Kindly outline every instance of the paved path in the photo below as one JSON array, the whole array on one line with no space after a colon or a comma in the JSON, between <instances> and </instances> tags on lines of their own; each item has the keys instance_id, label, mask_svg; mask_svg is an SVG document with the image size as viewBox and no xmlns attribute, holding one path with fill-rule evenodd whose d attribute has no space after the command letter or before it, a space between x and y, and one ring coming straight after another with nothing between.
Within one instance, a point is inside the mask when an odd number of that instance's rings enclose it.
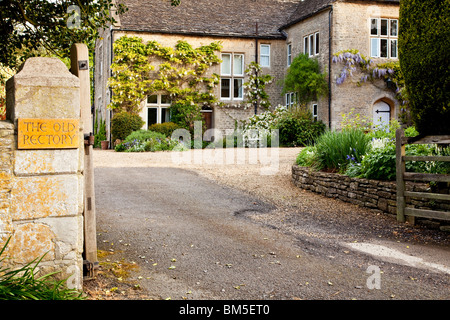
<instances>
[{"instance_id":1,"label":"paved path","mask_svg":"<svg viewBox=\"0 0 450 320\"><path fill-rule=\"evenodd\" d=\"M237 190L219 185L191 171L175 168L151 167L130 167L118 168L116 162L112 168L95 168L97 222L99 249L106 250L113 248L115 252L111 259L123 258L137 263L140 267L132 276L152 298L191 299L450 299L449 265L436 260L410 259L392 247L386 247L382 242L365 244L356 235L348 238L326 233L327 228L311 219L296 221L296 233L290 232L287 227L289 220L278 225L259 222L258 216L276 215L280 208ZM447 262L449 250L444 249L442 261Z\"/></svg>"}]
</instances>

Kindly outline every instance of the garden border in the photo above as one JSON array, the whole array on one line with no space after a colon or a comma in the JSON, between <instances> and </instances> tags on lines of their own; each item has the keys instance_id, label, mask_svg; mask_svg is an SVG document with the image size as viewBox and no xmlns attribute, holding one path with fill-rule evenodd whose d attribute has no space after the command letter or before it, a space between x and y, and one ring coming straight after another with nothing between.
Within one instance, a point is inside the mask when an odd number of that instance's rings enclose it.
<instances>
[{"instance_id":1,"label":"garden border","mask_svg":"<svg viewBox=\"0 0 450 320\"><path fill-rule=\"evenodd\" d=\"M395 217L397 213L396 192L396 181L386 181L358 178L354 178L344 175L336 173L329 173L320 171L316 171L310 167L303 167L296 165L292 165L292 175L293 183L298 187L302 189L312 191L330 198L334 198L379 212L388 214ZM406 206L419 209L450 210L450 202L434 200L432 203L429 199L421 198L414 199L406 198ZM409 182L406 183L406 190L413 192L428 192L430 187L427 183Z\"/></svg>"}]
</instances>

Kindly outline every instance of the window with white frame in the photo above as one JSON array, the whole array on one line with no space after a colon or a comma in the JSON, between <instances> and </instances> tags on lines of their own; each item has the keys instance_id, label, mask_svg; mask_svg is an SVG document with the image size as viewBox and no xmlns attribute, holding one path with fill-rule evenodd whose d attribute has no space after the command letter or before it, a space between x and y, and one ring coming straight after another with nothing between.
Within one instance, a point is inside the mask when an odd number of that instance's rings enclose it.
<instances>
[{"instance_id":1,"label":"window with white frame","mask_svg":"<svg viewBox=\"0 0 450 320\"><path fill-rule=\"evenodd\" d=\"M288 108L290 108L297 104L297 93L293 92L290 92L285 94L285 100L286 104L284 105Z\"/></svg>"},{"instance_id":2,"label":"window with white frame","mask_svg":"<svg viewBox=\"0 0 450 320\"><path fill-rule=\"evenodd\" d=\"M260 63L261 67L270 67L270 45L268 44L261 44L260 49Z\"/></svg>"},{"instance_id":3,"label":"window with white frame","mask_svg":"<svg viewBox=\"0 0 450 320\"><path fill-rule=\"evenodd\" d=\"M223 53L221 56L222 60L221 69L221 84L220 93L221 99L226 100L243 100L244 92L243 83L244 85L244 54Z\"/></svg>"},{"instance_id":4,"label":"window with white frame","mask_svg":"<svg viewBox=\"0 0 450 320\"><path fill-rule=\"evenodd\" d=\"M398 58L398 19L376 18L371 18L370 23L370 53L371 57L380 58Z\"/></svg>"},{"instance_id":5,"label":"window with white frame","mask_svg":"<svg viewBox=\"0 0 450 320\"><path fill-rule=\"evenodd\" d=\"M170 120L170 114L169 107L170 109L171 102L168 95L163 95L159 94L157 95L153 95L147 96L146 106L147 108L147 116L146 114L147 122L147 128L153 124L169 122Z\"/></svg>"},{"instance_id":6,"label":"window with white frame","mask_svg":"<svg viewBox=\"0 0 450 320\"><path fill-rule=\"evenodd\" d=\"M314 122L318 121L318 105L316 104L312 104L312 117Z\"/></svg>"},{"instance_id":7,"label":"window with white frame","mask_svg":"<svg viewBox=\"0 0 450 320\"><path fill-rule=\"evenodd\" d=\"M314 32L316 33L310 34L308 35L303 38L303 53L308 55L310 57L317 56L320 52L320 36L319 32Z\"/></svg>"},{"instance_id":8,"label":"window with white frame","mask_svg":"<svg viewBox=\"0 0 450 320\"><path fill-rule=\"evenodd\" d=\"M292 44L288 44L287 47L287 66L289 67L291 65L292 61Z\"/></svg>"}]
</instances>

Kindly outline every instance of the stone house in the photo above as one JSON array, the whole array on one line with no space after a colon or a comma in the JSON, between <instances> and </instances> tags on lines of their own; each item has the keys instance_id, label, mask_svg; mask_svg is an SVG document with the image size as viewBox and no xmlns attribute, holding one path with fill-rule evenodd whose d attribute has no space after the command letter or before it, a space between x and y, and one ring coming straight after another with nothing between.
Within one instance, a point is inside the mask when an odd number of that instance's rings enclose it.
<instances>
[{"instance_id":1,"label":"stone house","mask_svg":"<svg viewBox=\"0 0 450 320\"><path fill-rule=\"evenodd\" d=\"M112 93L107 84L112 58L112 48L114 41L123 36L140 36L145 41L155 40L164 46L175 46L178 40L185 40L194 47L209 44L214 41L220 41L223 47L220 54L223 61L220 66L214 66L212 71L221 75L221 81L214 93L226 106L211 106L202 111L210 127L223 131L235 129L235 123L263 110L244 107L244 94L242 84L247 80L244 71L252 61L259 63L265 72L273 77L272 83L266 87L272 106L282 105L291 106L295 101L295 93L283 94L279 81L283 79L294 57L301 53L307 53L310 57L318 59L321 68L328 73L329 95L309 105L315 118L324 122L330 128L339 130L343 112L347 113L354 108L356 112L377 122L385 122L398 116L399 106L392 91L387 90L383 81L356 86L356 81L347 81L340 85L335 84L343 66L332 62L333 54L341 50L356 49L364 56L371 57L377 62L386 60L397 59L399 0L229 0L225 1L211 0L182 0L180 6L172 7L168 1L123 0L129 10L119 17L116 25L104 30L96 45L95 60L95 107L108 124L113 114L107 109ZM144 128L153 123L169 121L168 109L170 102L164 93L156 93L143 102L141 115L146 123Z\"/></svg>"}]
</instances>

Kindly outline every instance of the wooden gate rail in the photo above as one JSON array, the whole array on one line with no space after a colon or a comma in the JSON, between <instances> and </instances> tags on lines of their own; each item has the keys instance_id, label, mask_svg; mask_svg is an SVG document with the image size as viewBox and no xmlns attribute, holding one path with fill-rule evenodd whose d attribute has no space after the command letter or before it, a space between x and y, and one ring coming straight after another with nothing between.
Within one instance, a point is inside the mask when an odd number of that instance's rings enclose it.
<instances>
[{"instance_id":1,"label":"wooden gate rail","mask_svg":"<svg viewBox=\"0 0 450 320\"><path fill-rule=\"evenodd\" d=\"M406 207L406 202L405 197L422 198L436 200L446 200L450 201L450 194L405 191L405 181L446 182L450 182L450 175L408 172L405 172L405 161L435 161L450 162L450 156L406 156L405 152L406 148L406 144L450 144L450 135L438 136L428 136L420 138L410 137L405 137L403 129L396 130L396 171L397 193L397 220L404 223L406 219L413 224L415 217L421 217L442 220L450 220L450 212Z\"/></svg>"}]
</instances>

